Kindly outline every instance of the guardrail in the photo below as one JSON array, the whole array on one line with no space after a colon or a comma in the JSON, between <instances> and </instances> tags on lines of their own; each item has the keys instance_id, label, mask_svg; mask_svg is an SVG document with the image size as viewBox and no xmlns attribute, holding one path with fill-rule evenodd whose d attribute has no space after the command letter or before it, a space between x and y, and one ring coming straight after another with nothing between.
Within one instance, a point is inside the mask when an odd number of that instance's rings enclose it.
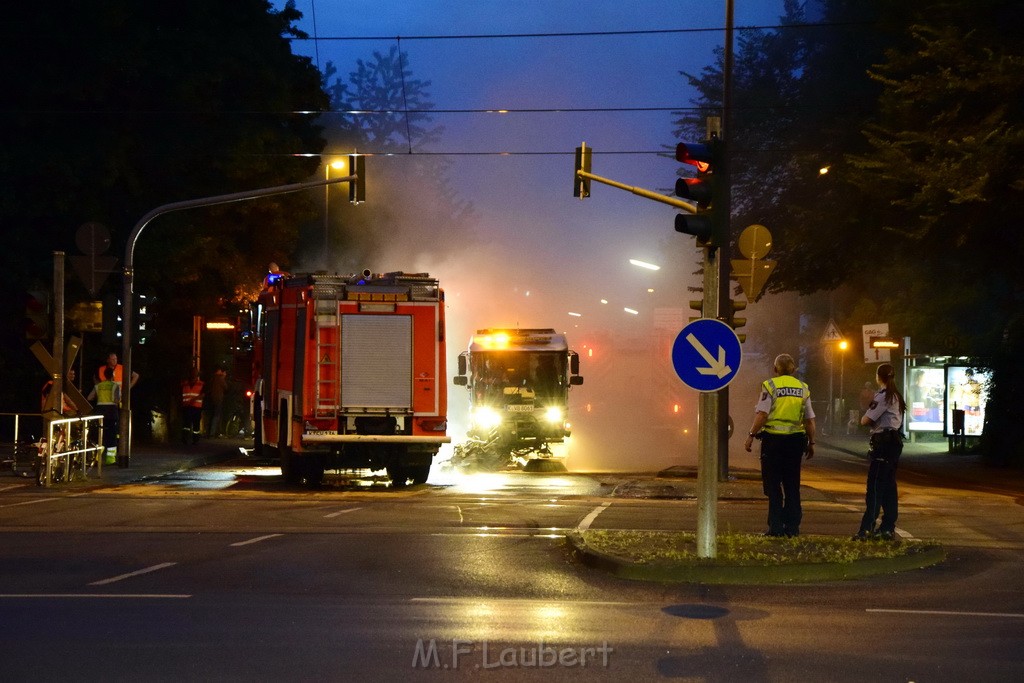
<instances>
[{"instance_id":1,"label":"guardrail","mask_svg":"<svg viewBox=\"0 0 1024 683\"><path fill-rule=\"evenodd\" d=\"M20 464L33 468L38 485L48 487L55 483L70 481L75 476L87 477L89 468L95 465L97 476L102 476L103 453L103 417L98 415L47 420L40 414L22 413L0 413L0 417L13 417L13 443L5 444L3 464L9 464L16 473ZM37 441L32 441L35 435L28 431L32 426L39 426L47 435Z\"/></svg>"}]
</instances>

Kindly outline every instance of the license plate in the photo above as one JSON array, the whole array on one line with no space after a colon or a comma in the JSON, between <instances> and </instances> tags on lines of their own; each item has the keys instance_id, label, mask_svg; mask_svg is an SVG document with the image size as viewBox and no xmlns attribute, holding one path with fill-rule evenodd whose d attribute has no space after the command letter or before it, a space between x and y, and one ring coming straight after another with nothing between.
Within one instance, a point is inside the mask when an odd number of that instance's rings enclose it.
<instances>
[{"instance_id":1,"label":"license plate","mask_svg":"<svg viewBox=\"0 0 1024 683\"><path fill-rule=\"evenodd\" d=\"M533 412L533 406L528 404L512 404L506 406L507 411L512 412Z\"/></svg>"}]
</instances>

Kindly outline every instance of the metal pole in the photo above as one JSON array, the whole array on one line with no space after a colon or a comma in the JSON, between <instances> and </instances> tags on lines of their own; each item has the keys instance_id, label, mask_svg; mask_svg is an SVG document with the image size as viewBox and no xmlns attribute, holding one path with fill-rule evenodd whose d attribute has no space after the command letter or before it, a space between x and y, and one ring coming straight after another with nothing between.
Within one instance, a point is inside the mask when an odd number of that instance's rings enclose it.
<instances>
[{"instance_id":1,"label":"metal pole","mask_svg":"<svg viewBox=\"0 0 1024 683\"><path fill-rule=\"evenodd\" d=\"M830 353L829 362L829 404L826 413L826 424L829 426L827 431L823 430L827 435L832 434L834 400L834 388L833 384L834 378L834 349L830 347L826 347Z\"/></svg>"},{"instance_id":2,"label":"metal pole","mask_svg":"<svg viewBox=\"0 0 1024 683\"><path fill-rule=\"evenodd\" d=\"M54 366L51 389L51 395L56 397L53 404L59 416L63 418L64 368L65 359L64 350L65 322L64 312L65 304L65 252L55 250L53 266L53 287L54 291L53 302L54 333L53 340L53 352Z\"/></svg>"},{"instance_id":3,"label":"metal pole","mask_svg":"<svg viewBox=\"0 0 1024 683\"><path fill-rule=\"evenodd\" d=\"M131 446L131 409L132 341L132 308L134 269L134 248L142 231L154 218L167 213L295 192L337 183L355 181L358 177L354 174L332 179L305 182L183 201L162 205L150 211L137 222L128 238L125 249L122 313L123 328L122 349L123 383L122 404L120 414L121 428L118 443L118 454L126 465L130 462Z\"/></svg>"},{"instance_id":4,"label":"metal pole","mask_svg":"<svg viewBox=\"0 0 1024 683\"><path fill-rule=\"evenodd\" d=\"M724 302L731 300L729 275L731 228L731 144L725 144L721 168L715 171L721 175L723 204L721 214L724 225L725 238L718 252L717 261L719 296L717 314L720 320L724 312ZM727 0L724 43L723 68L723 91L722 130L718 131L722 142L727 142L731 139L732 125L732 87L734 28L734 0ZM716 425L719 438L717 446L718 460L716 469L719 481L727 481L729 465L729 389L727 385L718 392L718 413L716 419Z\"/></svg>"},{"instance_id":5,"label":"metal pole","mask_svg":"<svg viewBox=\"0 0 1024 683\"><path fill-rule=\"evenodd\" d=\"M697 482L698 495L697 552L699 558L714 558L717 554L717 500L719 433L720 392L701 392L698 404L698 440L699 444ZM719 250L704 248L703 317L714 318L719 305Z\"/></svg>"},{"instance_id":6,"label":"metal pole","mask_svg":"<svg viewBox=\"0 0 1024 683\"><path fill-rule=\"evenodd\" d=\"M326 267L330 260L328 256L329 250L329 186L325 184L324 189L324 251L325 271L330 269ZM325 176L325 180L329 180L330 176L330 165L324 158Z\"/></svg>"}]
</instances>

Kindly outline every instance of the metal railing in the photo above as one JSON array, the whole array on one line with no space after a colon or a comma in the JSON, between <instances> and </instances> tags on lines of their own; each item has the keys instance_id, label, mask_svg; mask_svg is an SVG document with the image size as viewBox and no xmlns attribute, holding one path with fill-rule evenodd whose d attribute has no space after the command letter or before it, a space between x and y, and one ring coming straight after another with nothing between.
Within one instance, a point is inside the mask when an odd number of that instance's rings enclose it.
<instances>
[{"instance_id":1,"label":"metal railing","mask_svg":"<svg viewBox=\"0 0 1024 683\"><path fill-rule=\"evenodd\" d=\"M97 476L101 476L104 452L103 441L103 416L97 415L47 420L38 414L14 413L0 413L0 417L13 417L13 443L4 448L5 455L10 452L10 458L4 458L3 463L10 464L12 470L17 471L20 455L23 464L26 457L31 458L30 466L35 470L37 484L48 487L55 483L71 481L73 476L87 478L89 468L95 465ZM25 438L25 423L41 420L46 436L34 442Z\"/></svg>"}]
</instances>

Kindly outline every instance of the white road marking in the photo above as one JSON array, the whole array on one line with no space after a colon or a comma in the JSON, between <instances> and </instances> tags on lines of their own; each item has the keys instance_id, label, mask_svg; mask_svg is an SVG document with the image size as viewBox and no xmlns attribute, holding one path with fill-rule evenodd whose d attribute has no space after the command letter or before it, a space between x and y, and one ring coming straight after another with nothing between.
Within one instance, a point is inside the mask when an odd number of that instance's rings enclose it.
<instances>
[{"instance_id":1,"label":"white road marking","mask_svg":"<svg viewBox=\"0 0 1024 683\"><path fill-rule=\"evenodd\" d=\"M87 585L96 586L105 585L140 575L149 573L175 565L175 562L165 562L132 572L93 582Z\"/></svg>"},{"instance_id":2,"label":"white road marking","mask_svg":"<svg viewBox=\"0 0 1024 683\"><path fill-rule=\"evenodd\" d=\"M0 599L94 599L187 599L193 596L190 594L119 594L97 593L68 594L56 593L41 593L39 594L0 594Z\"/></svg>"},{"instance_id":3,"label":"white road marking","mask_svg":"<svg viewBox=\"0 0 1024 683\"><path fill-rule=\"evenodd\" d=\"M363 509L362 507L351 507L353 508L348 508L324 515L325 518L333 518L346 513L352 512Z\"/></svg>"},{"instance_id":4,"label":"white road marking","mask_svg":"<svg viewBox=\"0 0 1024 683\"><path fill-rule=\"evenodd\" d=\"M44 499L36 499L15 503L0 505L0 507L12 507L35 504L38 503L51 501L60 500L59 498L46 498Z\"/></svg>"},{"instance_id":5,"label":"white road marking","mask_svg":"<svg viewBox=\"0 0 1024 683\"><path fill-rule=\"evenodd\" d=\"M275 533L273 534L269 534L257 537L244 541L236 542L229 545L232 547L238 547L256 543L273 538L278 537L284 535L279 533Z\"/></svg>"},{"instance_id":6,"label":"white road marking","mask_svg":"<svg viewBox=\"0 0 1024 683\"><path fill-rule=\"evenodd\" d=\"M609 507L611 503L606 502L602 504L589 513L579 524L576 529L578 531L586 531L590 526L599 514Z\"/></svg>"},{"instance_id":7,"label":"white road marking","mask_svg":"<svg viewBox=\"0 0 1024 683\"><path fill-rule=\"evenodd\" d=\"M1024 614L1018 613L1001 613L939 610L910 610L875 608L877 609L868 608L865 612L874 613L884 613L935 616L958 616L981 617L1008 618L1024 618Z\"/></svg>"},{"instance_id":8,"label":"white road marking","mask_svg":"<svg viewBox=\"0 0 1024 683\"><path fill-rule=\"evenodd\" d=\"M17 484L15 485L11 485L0 487L0 492L13 489L22 488L23 488L27 486L24 484Z\"/></svg>"}]
</instances>

